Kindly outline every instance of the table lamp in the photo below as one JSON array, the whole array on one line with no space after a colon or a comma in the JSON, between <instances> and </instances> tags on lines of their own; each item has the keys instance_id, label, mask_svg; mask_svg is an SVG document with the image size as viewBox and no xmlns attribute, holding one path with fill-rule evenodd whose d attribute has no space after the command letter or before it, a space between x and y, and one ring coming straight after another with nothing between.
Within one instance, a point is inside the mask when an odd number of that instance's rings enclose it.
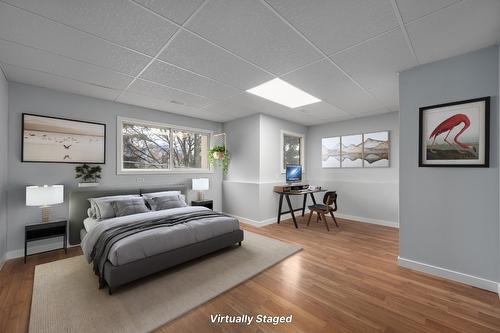
<instances>
[{"instance_id":1,"label":"table lamp","mask_svg":"<svg viewBox=\"0 0 500 333\"><path fill-rule=\"evenodd\" d=\"M209 190L209 179L207 178L199 178L197 179L192 179L192 188L194 191L198 191L198 200L201 201L203 200L203 191L205 191Z\"/></svg>"},{"instance_id":2,"label":"table lamp","mask_svg":"<svg viewBox=\"0 0 500 333\"><path fill-rule=\"evenodd\" d=\"M51 205L63 203L64 199L64 185L44 185L42 186L26 186L26 206L38 206L42 208L42 222L47 224L49 215L49 208Z\"/></svg>"}]
</instances>

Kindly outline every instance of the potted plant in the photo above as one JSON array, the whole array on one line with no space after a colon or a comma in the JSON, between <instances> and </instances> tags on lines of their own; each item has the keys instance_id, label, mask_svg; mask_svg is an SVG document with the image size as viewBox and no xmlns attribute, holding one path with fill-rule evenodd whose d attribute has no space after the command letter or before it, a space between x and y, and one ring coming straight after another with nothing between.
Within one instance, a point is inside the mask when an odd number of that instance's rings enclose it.
<instances>
[{"instance_id":1,"label":"potted plant","mask_svg":"<svg viewBox=\"0 0 500 333\"><path fill-rule=\"evenodd\" d=\"M99 184L98 180L101 179L101 174L102 170L101 166L91 166L87 164L83 164L83 165L75 167L76 174L74 178L83 180L77 185L80 187L85 187L98 186Z\"/></svg>"},{"instance_id":2,"label":"potted plant","mask_svg":"<svg viewBox=\"0 0 500 333\"><path fill-rule=\"evenodd\" d=\"M221 146L219 145L211 148L208 153L208 158L210 166L215 166L213 165L219 164L223 167L222 168L224 175L226 175L228 171L229 159L230 159L229 154L226 150L225 146Z\"/></svg>"}]
</instances>

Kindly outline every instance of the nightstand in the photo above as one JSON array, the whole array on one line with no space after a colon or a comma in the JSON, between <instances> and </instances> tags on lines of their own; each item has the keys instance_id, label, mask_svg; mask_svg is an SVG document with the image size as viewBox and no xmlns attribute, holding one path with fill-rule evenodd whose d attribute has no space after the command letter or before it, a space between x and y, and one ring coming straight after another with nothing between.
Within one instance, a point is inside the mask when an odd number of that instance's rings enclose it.
<instances>
[{"instance_id":1,"label":"nightstand","mask_svg":"<svg viewBox=\"0 0 500 333\"><path fill-rule=\"evenodd\" d=\"M205 207L213 210L213 200L203 200L201 201L191 201L191 206L203 206Z\"/></svg>"},{"instance_id":2,"label":"nightstand","mask_svg":"<svg viewBox=\"0 0 500 333\"><path fill-rule=\"evenodd\" d=\"M27 254L27 246L29 242L40 240L53 238L58 237L63 237L63 245L61 248L50 250L51 251L55 250L64 249L67 254L67 221L59 221L55 222L42 223L26 225L25 228L25 240L24 257L24 261L26 264L26 259L29 255ZM30 255L42 253L50 251L44 251L45 252L34 253Z\"/></svg>"}]
</instances>

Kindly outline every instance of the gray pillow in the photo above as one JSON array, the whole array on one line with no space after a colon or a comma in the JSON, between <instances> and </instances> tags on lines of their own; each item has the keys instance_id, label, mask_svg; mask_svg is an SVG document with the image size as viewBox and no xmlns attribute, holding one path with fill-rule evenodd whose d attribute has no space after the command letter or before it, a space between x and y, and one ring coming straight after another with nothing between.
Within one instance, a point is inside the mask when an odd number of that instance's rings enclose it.
<instances>
[{"instance_id":1,"label":"gray pillow","mask_svg":"<svg viewBox=\"0 0 500 333\"><path fill-rule=\"evenodd\" d=\"M126 200L130 198L140 198L140 195L119 195L115 196L109 196L94 198L90 198L88 199L91 204L91 209L95 212L95 216L98 220L102 220L111 218L115 217L115 215L111 202L115 201Z\"/></svg>"},{"instance_id":2,"label":"gray pillow","mask_svg":"<svg viewBox=\"0 0 500 333\"><path fill-rule=\"evenodd\" d=\"M185 202L181 197L181 195L176 195L178 196L164 196L152 198L148 200L149 203L152 209L156 211L176 208L185 207L187 206Z\"/></svg>"},{"instance_id":3,"label":"gray pillow","mask_svg":"<svg viewBox=\"0 0 500 333\"><path fill-rule=\"evenodd\" d=\"M144 199L140 198L129 198L131 199L115 201L111 202L111 206L113 207L114 213L116 217L131 215L141 213L149 212L149 209L146 207Z\"/></svg>"}]
</instances>

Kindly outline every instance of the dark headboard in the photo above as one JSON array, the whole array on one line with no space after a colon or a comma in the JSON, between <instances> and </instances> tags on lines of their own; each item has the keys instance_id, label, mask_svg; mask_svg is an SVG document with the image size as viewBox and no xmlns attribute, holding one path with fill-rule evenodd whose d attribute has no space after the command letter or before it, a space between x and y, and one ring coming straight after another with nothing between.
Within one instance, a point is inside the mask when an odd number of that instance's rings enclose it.
<instances>
[{"instance_id":1,"label":"dark headboard","mask_svg":"<svg viewBox=\"0 0 500 333\"><path fill-rule=\"evenodd\" d=\"M172 191L176 190L187 196L188 185L165 185L167 186L155 187L146 187L142 188L132 187L125 187L121 188L117 187L111 188L93 188L79 189L71 192L69 202L69 241L70 245L76 245L80 243L80 230L85 227L83 225L83 220L88 217L87 211L90 206L90 204L87 198L129 194L137 194L164 191Z\"/></svg>"}]
</instances>

